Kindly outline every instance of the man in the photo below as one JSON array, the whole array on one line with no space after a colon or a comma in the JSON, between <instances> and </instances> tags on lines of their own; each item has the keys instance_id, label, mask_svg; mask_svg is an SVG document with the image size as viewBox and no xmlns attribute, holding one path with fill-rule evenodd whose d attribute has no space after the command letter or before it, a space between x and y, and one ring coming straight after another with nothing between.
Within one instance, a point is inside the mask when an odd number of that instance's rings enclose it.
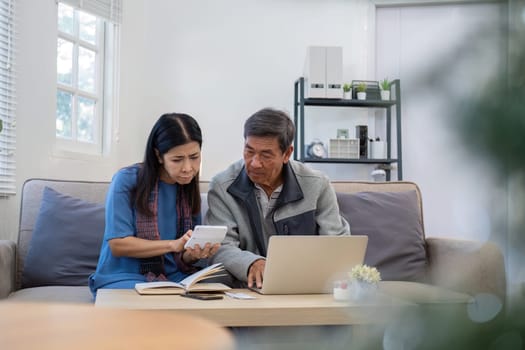
<instances>
[{"instance_id":1,"label":"man","mask_svg":"<svg viewBox=\"0 0 525 350\"><path fill-rule=\"evenodd\" d=\"M302 163L290 159L292 153L295 128L288 115L281 111L270 109L262 109L246 120L244 127L244 159L232 164L224 171L216 175L211 181L208 193L208 209L206 220L209 225L228 225L228 231L223 244L212 259L213 263L221 262L235 278L251 287L255 284L258 288L262 287L262 280L269 237L273 235L346 235L350 233L348 222L340 216L335 193L326 176L319 172L309 168Z\"/></svg>"}]
</instances>

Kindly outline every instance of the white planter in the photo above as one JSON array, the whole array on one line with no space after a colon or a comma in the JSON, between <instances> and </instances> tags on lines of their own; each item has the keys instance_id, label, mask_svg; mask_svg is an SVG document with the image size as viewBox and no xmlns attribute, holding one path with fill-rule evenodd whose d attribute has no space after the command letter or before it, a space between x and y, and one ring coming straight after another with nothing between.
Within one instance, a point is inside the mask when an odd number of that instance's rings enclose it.
<instances>
[{"instance_id":1,"label":"white planter","mask_svg":"<svg viewBox=\"0 0 525 350\"><path fill-rule=\"evenodd\" d=\"M386 171L382 169L376 169L371 172L371 177L372 181L377 182L385 182L386 180Z\"/></svg>"},{"instance_id":2,"label":"white planter","mask_svg":"<svg viewBox=\"0 0 525 350\"><path fill-rule=\"evenodd\" d=\"M361 301L375 298L377 294L377 290L378 288L377 284L373 283L368 283L355 280L351 282L349 295L351 300L356 301Z\"/></svg>"},{"instance_id":3,"label":"white planter","mask_svg":"<svg viewBox=\"0 0 525 350\"><path fill-rule=\"evenodd\" d=\"M386 90L381 90L380 92L381 96L381 100L390 100L390 91Z\"/></svg>"},{"instance_id":4,"label":"white planter","mask_svg":"<svg viewBox=\"0 0 525 350\"><path fill-rule=\"evenodd\" d=\"M348 92L344 92L343 95L344 99L346 99L351 100L352 98L352 90L351 88Z\"/></svg>"},{"instance_id":5,"label":"white planter","mask_svg":"<svg viewBox=\"0 0 525 350\"><path fill-rule=\"evenodd\" d=\"M357 99L360 100L366 100L366 92L357 92Z\"/></svg>"},{"instance_id":6,"label":"white planter","mask_svg":"<svg viewBox=\"0 0 525 350\"><path fill-rule=\"evenodd\" d=\"M386 158L386 151L385 153L386 147L386 143L383 141L373 141L375 142L370 142L371 146L371 158L376 159L382 159Z\"/></svg>"}]
</instances>

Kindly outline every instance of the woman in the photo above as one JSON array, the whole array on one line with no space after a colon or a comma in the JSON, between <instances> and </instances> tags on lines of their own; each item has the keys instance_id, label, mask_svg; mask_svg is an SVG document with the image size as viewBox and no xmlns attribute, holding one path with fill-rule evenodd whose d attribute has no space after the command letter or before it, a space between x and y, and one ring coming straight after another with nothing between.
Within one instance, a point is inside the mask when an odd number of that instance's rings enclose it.
<instances>
[{"instance_id":1,"label":"woman","mask_svg":"<svg viewBox=\"0 0 525 350\"><path fill-rule=\"evenodd\" d=\"M106 218L104 239L96 271L89 277L89 285L94 296L99 288L128 289L133 288L139 282L158 280L179 281L197 269L192 265L202 258L207 258L215 254L220 244L184 249L184 245L191 235L193 226L201 223L199 180L202 138L199 124L190 115L173 113L162 115L152 128L147 143L143 163L137 164L121 169L114 175L106 199Z\"/></svg>"}]
</instances>

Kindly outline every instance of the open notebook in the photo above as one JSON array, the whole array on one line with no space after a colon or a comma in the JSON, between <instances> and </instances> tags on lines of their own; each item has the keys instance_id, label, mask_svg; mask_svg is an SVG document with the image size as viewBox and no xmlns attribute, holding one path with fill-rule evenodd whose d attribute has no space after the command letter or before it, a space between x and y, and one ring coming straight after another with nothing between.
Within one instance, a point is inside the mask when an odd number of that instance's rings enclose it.
<instances>
[{"instance_id":1,"label":"open notebook","mask_svg":"<svg viewBox=\"0 0 525 350\"><path fill-rule=\"evenodd\" d=\"M338 279L346 279L353 266L363 263L368 241L368 236L311 236L274 236L270 237L265 269L263 277L263 285L261 289L251 288L262 294L315 294L332 293L334 281Z\"/></svg>"},{"instance_id":2,"label":"open notebook","mask_svg":"<svg viewBox=\"0 0 525 350\"><path fill-rule=\"evenodd\" d=\"M135 283L135 290L140 294L146 295L155 294L184 294L188 292L221 292L230 289L229 287L221 283L206 283L202 281L207 279L224 275L224 268L221 263L216 263L196 272L179 282L165 281Z\"/></svg>"}]
</instances>

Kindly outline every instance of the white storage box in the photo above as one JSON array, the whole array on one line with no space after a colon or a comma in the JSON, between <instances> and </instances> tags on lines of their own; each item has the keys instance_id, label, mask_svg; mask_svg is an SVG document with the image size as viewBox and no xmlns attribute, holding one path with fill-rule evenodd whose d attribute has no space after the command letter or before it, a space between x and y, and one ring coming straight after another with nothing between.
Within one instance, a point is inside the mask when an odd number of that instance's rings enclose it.
<instances>
[{"instance_id":1,"label":"white storage box","mask_svg":"<svg viewBox=\"0 0 525 350\"><path fill-rule=\"evenodd\" d=\"M359 139L345 139L342 138L338 139L329 139L329 158L340 158L359 159Z\"/></svg>"},{"instance_id":2,"label":"white storage box","mask_svg":"<svg viewBox=\"0 0 525 350\"><path fill-rule=\"evenodd\" d=\"M342 84L343 86L343 68L342 47L338 46L308 46L304 69L305 89L305 98L332 98L341 99L343 95Z\"/></svg>"}]
</instances>

